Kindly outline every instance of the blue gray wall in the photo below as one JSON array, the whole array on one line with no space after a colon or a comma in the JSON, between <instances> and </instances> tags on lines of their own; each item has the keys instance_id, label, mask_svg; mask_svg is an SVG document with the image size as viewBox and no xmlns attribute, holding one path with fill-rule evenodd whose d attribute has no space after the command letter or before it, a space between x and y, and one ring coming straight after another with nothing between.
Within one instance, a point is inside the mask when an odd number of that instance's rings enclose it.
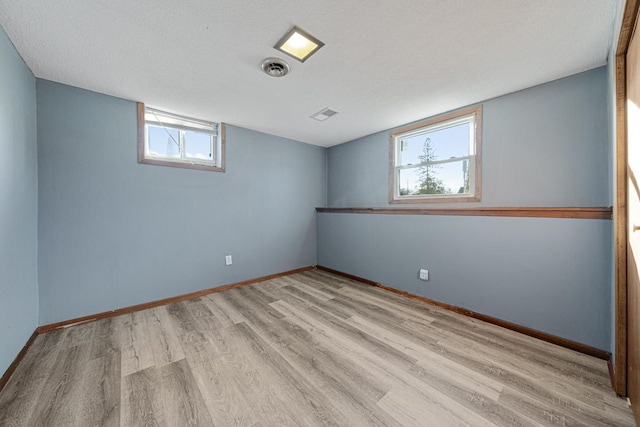
<instances>
[{"instance_id":1,"label":"blue gray wall","mask_svg":"<svg viewBox=\"0 0 640 427\"><path fill-rule=\"evenodd\" d=\"M611 255L612 221L604 220L502 218L328 214L318 214L318 264L367 278L394 287L607 350L611 349ZM611 205L607 100L607 70L602 67L587 72L484 102L482 202L462 205L541 207L607 206ZM386 131L328 149L328 202L330 207L388 207L388 135ZM419 268L429 268L432 279L425 283L418 280Z\"/></svg>"},{"instance_id":2,"label":"blue gray wall","mask_svg":"<svg viewBox=\"0 0 640 427\"><path fill-rule=\"evenodd\" d=\"M607 160L609 155L608 133L606 67L602 67L587 72L487 101L483 103L483 156L482 201L478 203L464 203L464 206L610 206L609 167ZM378 207L388 205L388 180L389 132L385 131L330 148L328 152L328 206L333 207ZM430 206L460 206L460 204L431 203Z\"/></svg>"},{"instance_id":3,"label":"blue gray wall","mask_svg":"<svg viewBox=\"0 0 640 427\"><path fill-rule=\"evenodd\" d=\"M316 226L314 208L326 202L326 178L325 149L232 126L227 127L227 172L221 173L137 164L136 103L38 79L37 84L38 131L39 221L40 323L45 324L199 290L315 264L316 260ZM228 254L233 255L233 265L225 266L223 257Z\"/></svg>"},{"instance_id":4,"label":"blue gray wall","mask_svg":"<svg viewBox=\"0 0 640 427\"><path fill-rule=\"evenodd\" d=\"M37 178L36 109L35 77L26 66L2 29L0 28L0 154L0 229L0 376L4 373L38 325L37 236Z\"/></svg>"}]
</instances>

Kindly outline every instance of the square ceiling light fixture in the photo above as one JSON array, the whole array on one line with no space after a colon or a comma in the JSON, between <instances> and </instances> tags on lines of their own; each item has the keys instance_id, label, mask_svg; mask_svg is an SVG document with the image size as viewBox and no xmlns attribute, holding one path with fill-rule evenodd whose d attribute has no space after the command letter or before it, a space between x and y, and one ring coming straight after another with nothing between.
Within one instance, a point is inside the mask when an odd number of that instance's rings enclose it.
<instances>
[{"instance_id":1,"label":"square ceiling light fixture","mask_svg":"<svg viewBox=\"0 0 640 427\"><path fill-rule=\"evenodd\" d=\"M274 48L282 52L295 58L301 62L305 62L308 58L322 47L325 44L308 33L295 26L293 26L277 43Z\"/></svg>"}]
</instances>

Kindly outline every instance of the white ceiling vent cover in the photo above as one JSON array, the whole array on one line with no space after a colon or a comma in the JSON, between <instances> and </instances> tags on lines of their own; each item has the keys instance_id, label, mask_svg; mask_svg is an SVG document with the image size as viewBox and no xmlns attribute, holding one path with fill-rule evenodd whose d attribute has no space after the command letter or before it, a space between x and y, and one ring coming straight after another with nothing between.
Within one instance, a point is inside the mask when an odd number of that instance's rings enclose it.
<instances>
[{"instance_id":1,"label":"white ceiling vent cover","mask_svg":"<svg viewBox=\"0 0 640 427\"><path fill-rule=\"evenodd\" d=\"M291 67L283 60L275 57L271 57L263 60L260 64L262 70L268 75L274 77L282 77L289 73Z\"/></svg>"},{"instance_id":2,"label":"white ceiling vent cover","mask_svg":"<svg viewBox=\"0 0 640 427\"><path fill-rule=\"evenodd\" d=\"M316 120L319 121L324 121L328 119L338 113L339 112L329 108L325 108L311 116L311 118Z\"/></svg>"}]
</instances>

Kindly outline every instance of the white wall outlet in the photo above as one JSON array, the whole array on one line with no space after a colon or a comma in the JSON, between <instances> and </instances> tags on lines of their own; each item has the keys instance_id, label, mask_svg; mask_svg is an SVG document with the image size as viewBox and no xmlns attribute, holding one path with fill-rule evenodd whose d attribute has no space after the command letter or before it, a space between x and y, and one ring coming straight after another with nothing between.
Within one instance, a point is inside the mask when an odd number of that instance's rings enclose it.
<instances>
[{"instance_id":1,"label":"white wall outlet","mask_svg":"<svg viewBox=\"0 0 640 427\"><path fill-rule=\"evenodd\" d=\"M429 280L429 271L425 269L420 269L419 274L419 276L420 280L427 281Z\"/></svg>"},{"instance_id":2,"label":"white wall outlet","mask_svg":"<svg viewBox=\"0 0 640 427\"><path fill-rule=\"evenodd\" d=\"M225 256L225 265L227 266L232 264L232 255L229 255Z\"/></svg>"}]
</instances>

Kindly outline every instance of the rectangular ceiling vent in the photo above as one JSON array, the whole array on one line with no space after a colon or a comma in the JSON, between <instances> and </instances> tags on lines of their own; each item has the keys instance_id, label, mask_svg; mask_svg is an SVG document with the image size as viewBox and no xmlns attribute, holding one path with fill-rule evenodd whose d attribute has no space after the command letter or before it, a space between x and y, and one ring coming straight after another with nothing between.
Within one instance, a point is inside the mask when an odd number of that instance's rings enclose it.
<instances>
[{"instance_id":1,"label":"rectangular ceiling vent","mask_svg":"<svg viewBox=\"0 0 640 427\"><path fill-rule=\"evenodd\" d=\"M329 108L325 108L311 116L311 118L320 121L324 121L328 119L334 115L338 113L338 111L333 110Z\"/></svg>"}]
</instances>

